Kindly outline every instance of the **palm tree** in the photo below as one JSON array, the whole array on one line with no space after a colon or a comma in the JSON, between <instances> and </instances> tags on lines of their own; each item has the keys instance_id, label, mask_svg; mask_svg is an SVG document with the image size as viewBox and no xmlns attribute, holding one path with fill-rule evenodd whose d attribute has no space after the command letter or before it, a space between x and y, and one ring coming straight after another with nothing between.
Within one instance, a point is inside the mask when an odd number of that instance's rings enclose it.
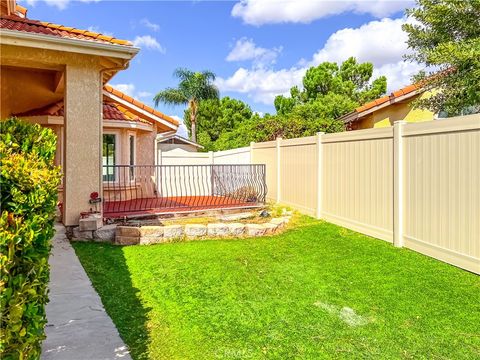
<instances>
[{"instance_id":1,"label":"palm tree","mask_svg":"<svg viewBox=\"0 0 480 360\"><path fill-rule=\"evenodd\" d=\"M174 76L179 79L179 84L177 88L168 88L156 94L154 98L155 106L158 106L159 103L163 103L169 105L179 105L183 104L188 105L190 115L191 131L191 140L196 142L196 121L199 102L203 100L219 98L219 90L213 83L216 77L214 73L210 71L194 72L184 68L177 68L174 72Z\"/></svg>"}]
</instances>

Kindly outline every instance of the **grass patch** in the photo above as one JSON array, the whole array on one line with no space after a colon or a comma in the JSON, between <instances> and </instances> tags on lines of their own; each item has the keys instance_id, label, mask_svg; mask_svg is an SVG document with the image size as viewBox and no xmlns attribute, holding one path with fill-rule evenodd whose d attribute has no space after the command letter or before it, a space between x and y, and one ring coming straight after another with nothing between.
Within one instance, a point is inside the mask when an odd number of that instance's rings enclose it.
<instances>
[{"instance_id":1,"label":"grass patch","mask_svg":"<svg viewBox=\"0 0 480 360\"><path fill-rule=\"evenodd\" d=\"M398 249L384 242L323 222L304 217L297 222L298 228L273 237L237 240L221 240L124 247L93 243L74 243L75 250L124 340L130 348L134 359L321 359L325 358L362 359L471 359L480 357L480 277L406 249Z\"/></svg>"}]
</instances>

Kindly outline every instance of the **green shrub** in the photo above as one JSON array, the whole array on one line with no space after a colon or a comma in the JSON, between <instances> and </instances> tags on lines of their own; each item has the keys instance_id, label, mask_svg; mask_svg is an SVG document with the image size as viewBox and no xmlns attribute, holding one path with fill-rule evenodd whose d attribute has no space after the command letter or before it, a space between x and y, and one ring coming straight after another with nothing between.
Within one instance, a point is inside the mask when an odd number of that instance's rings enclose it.
<instances>
[{"instance_id":1,"label":"green shrub","mask_svg":"<svg viewBox=\"0 0 480 360\"><path fill-rule=\"evenodd\" d=\"M41 351L41 341L45 338L44 327L46 323L45 306L48 300L47 287L49 276L48 258L51 246L50 241L54 233L53 224L57 201L57 188L60 182L60 169L54 166L54 159L56 144L56 136L51 130L37 125L29 124L13 118L0 123L0 168L1 173L0 182L1 204L0 227L0 306L1 312L0 359L39 359Z\"/></svg>"}]
</instances>

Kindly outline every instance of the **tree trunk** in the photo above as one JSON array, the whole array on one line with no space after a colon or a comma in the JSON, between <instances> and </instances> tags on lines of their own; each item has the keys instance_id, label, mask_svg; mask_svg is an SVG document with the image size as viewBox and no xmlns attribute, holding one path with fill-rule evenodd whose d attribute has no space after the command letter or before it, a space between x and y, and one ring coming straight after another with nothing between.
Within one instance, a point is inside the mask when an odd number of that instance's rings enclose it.
<instances>
[{"instance_id":1,"label":"tree trunk","mask_svg":"<svg viewBox=\"0 0 480 360\"><path fill-rule=\"evenodd\" d=\"M191 119L191 141L196 142L196 124L194 119Z\"/></svg>"},{"instance_id":2,"label":"tree trunk","mask_svg":"<svg viewBox=\"0 0 480 360\"><path fill-rule=\"evenodd\" d=\"M190 112L191 132L190 137L191 141L196 142L196 123L197 111L197 107L195 103L193 102L191 103Z\"/></svg>"}]
</instances>

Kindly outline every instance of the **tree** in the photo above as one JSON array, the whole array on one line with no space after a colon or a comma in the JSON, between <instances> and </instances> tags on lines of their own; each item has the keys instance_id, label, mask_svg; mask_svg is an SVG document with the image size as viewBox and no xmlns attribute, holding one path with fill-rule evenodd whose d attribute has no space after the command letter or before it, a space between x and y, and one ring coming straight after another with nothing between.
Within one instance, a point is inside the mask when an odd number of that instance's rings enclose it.
<instances>
[{"instance_id":1,"label":"tree","mask_svg":"<svg viewBox=\"0 0 480 360\"><path fill-rule=\"evenodd\" d=\"M286 126L284 133L279 129L276 135L289 136L309 136L319 131L330 132L343 131L343 123L336 119L364 103L375 99L386 93L386 79L383 75L372 81L373 67L372 63L358 63L352 56L340 65L329 62L322 63L315 67L309 68L303 78L303 88L301 92L298 87L292 87L290 91L291 97L277 96L274 102L278 117L286 117L286 119L281 119L277 122ZM288 118L292 123L291 130L289 127ZM301 126L297 126L301 121L306 122Z\"/></svg>"},{"instance_id":2,"label":"tree","mask_svg":"<svg viewBox=\"0 0 480 360\"><path fill-rule=\"evenodd\" d=\"M432 96L418 101L416 105L423 108L427 108L434 112L445 111L450 115L463 113L467 110L480 112L480 0L417 0L417 7L407 10L407 15L416 21L404 25L403 28L409 36L408 47L414 51L405 57L409 60L419 62L433 70L429 72L423 71L415 76L415 80L421 82L423 87L429 90L434 90Z\"/></svg>"},{"instance_id":3,"label":"tree","mask_svg":"<svg viewBox=\"0 0 480 360\"><path fill-rule=\"evenodd\" d=\"M216 142L222 133L231 131L239 126L243 122L251 118L253 113L249 106L242 101L228 97L225 97L220 100L214 99L201 101L198 106L197 117L198 142L203 146L206 151L214 150ZM191 125L190 118L190 109L186 109L184 116L184 122L188 129Z\"/></svg>"},{"instance_id":4,"label":"tree","mask_svg":"<svg viewBox=\"0 0 480 360\"><path fill-rule=\"evenodd\" d=\"M214 99L219 99L219 89L212 83L215 79L215 74L210 71L195 72L183 68L179 68L174 71L174 76L179 79L179 84L177 88L168 88L156 94L154 98L155 106L161 103L172 105L179 105L183 104L187 105L190 112L190 118L189 118L191 133L191 140L196 142L196 131L197 117L199 102L203 100Z\"/></svg>"},{"instance_id":5,"label":"tree","mask_svg":"<svg viewBox=\"0 0 480 360\"><path fill-rule=\"evenodd\" d=\"M333 63L325 62L315 67L308 69L303 79L303 88L292 87L290 91L290 97L277 96L274 103L277 113L273 115L266 114L263 118L256 114L227 128L220 128L217 133L219 137L211 145L211 150L224 150L239 147L248 146L251 141L259 142L273 140L277 137L290 138L309 136L321 131L329 133L344 131L344 123L338 118L366 102L378 98L386 92L386 78L382 76L372 81L373 65L369 63L357 63L356 58L349 58L340 65Z\"/></svg>"}]
</instances>

